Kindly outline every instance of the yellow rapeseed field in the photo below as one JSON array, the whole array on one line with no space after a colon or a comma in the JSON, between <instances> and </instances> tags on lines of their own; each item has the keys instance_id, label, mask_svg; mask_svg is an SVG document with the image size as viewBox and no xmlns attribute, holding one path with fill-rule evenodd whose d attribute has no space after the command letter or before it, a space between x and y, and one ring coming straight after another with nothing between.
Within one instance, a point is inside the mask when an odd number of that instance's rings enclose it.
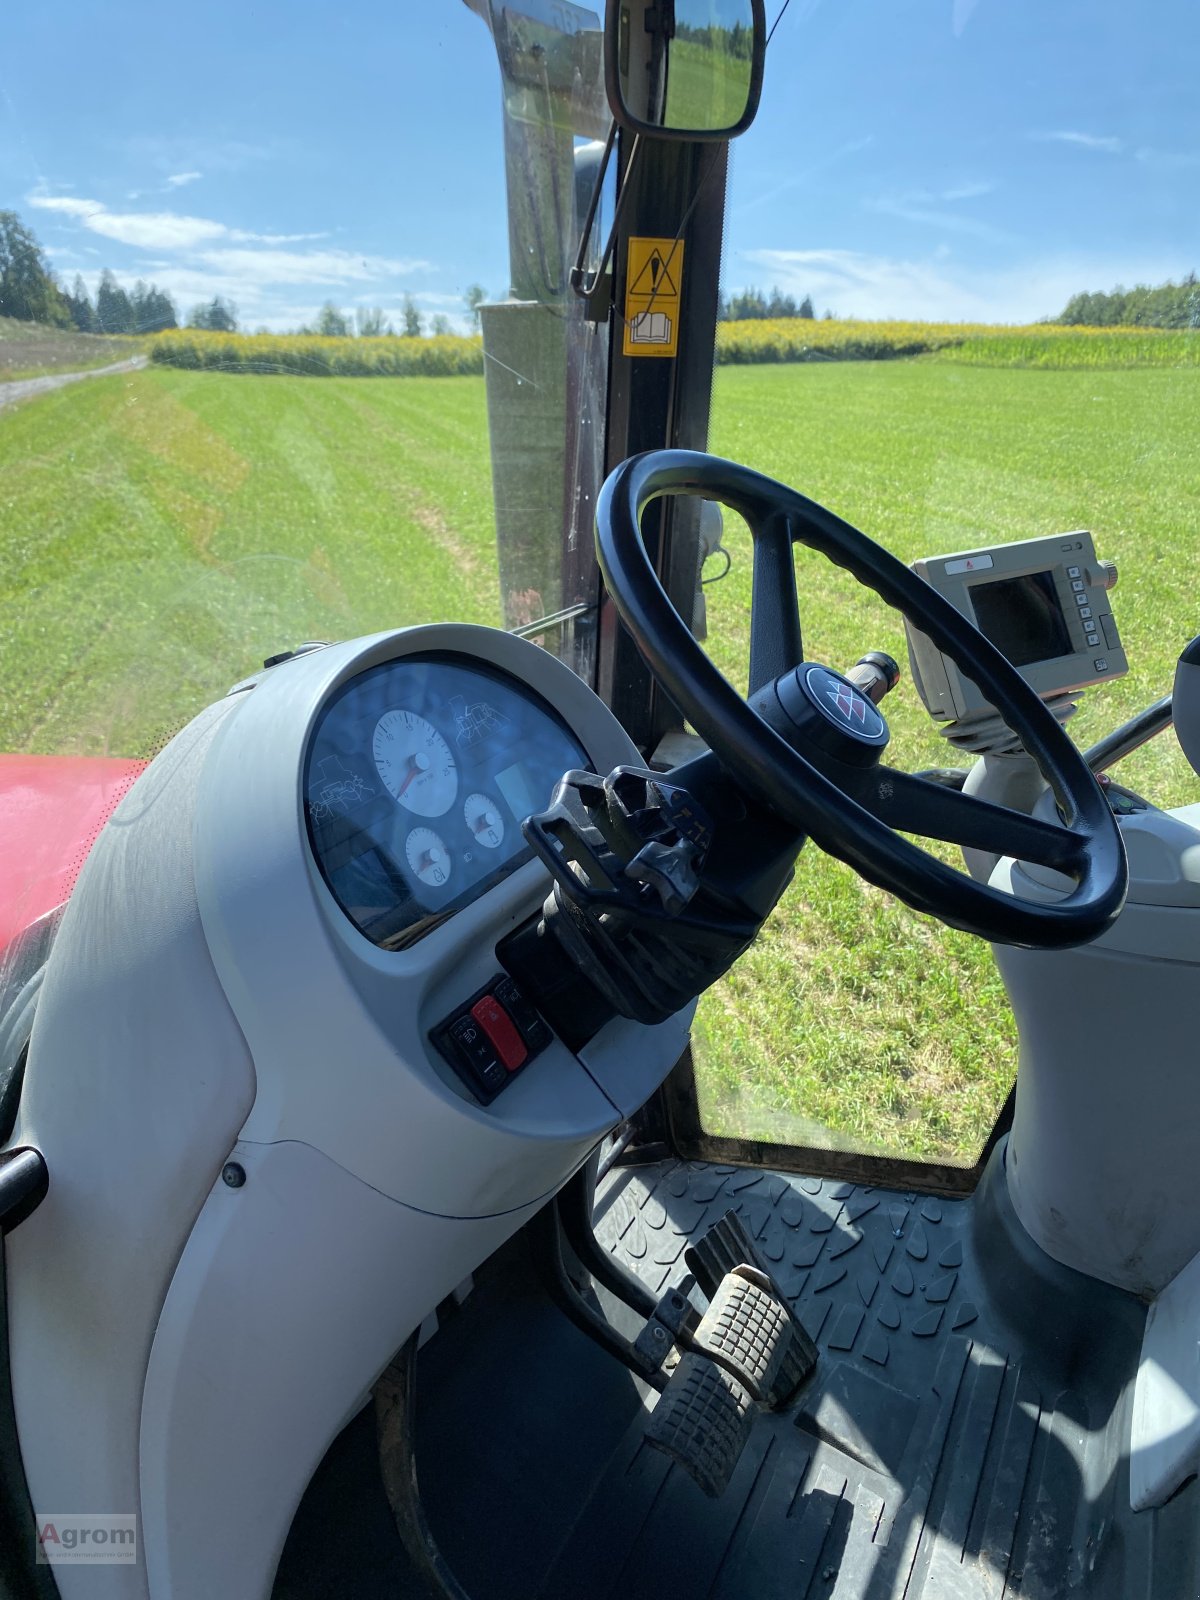
<instances>
[{"instance_id":1,"label":"yellow rapeseed field","mask_svg":"<svg viewBox=\"0 0 1200 1600\"><path fill-rule=\"evenodd\" d=\"M843 360L876 360L920 357L982 365L1055 368L1200 365L1200 330L1171 331L1131 327L1086 328L1047 324L1027 326L848 320L780 319L725 322L718 327L716 354L717 364L753 364ZM316 376L460 376L483 372L482 340L477 336L335 338L313 335L231 334L185 329L160 333L148 343L152 361L177 367L230 372Z\"/></svg>"}]
</instances>

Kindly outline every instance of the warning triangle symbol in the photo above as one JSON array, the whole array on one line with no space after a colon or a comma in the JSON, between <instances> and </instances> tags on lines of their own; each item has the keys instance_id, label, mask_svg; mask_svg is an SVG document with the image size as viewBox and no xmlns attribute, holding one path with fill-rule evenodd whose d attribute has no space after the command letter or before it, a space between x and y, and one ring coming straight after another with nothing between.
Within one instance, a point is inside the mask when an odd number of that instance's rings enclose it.
<instances>
[{"instance_id":1,"label":"warning triangle symbol","mask_svg":"<svg viewBox=\"0 0 1200 1600\"><path fill-rule=\"evenodd\" d=\"M628 287L628 293L636 295L656 295L662 298L678 299L679 291L659 251L654 249L635 279Z\"/></svg>"}]
</instances>

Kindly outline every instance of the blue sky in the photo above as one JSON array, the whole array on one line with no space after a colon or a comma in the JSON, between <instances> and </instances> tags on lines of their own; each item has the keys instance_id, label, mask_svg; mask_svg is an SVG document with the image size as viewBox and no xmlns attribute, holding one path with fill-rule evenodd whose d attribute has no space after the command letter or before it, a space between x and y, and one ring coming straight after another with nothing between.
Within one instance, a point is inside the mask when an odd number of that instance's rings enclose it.
<instances>
[{"instance_id":1,"label":"blue sky","mask_svg":"<svg viewBox=\"0 0 1200 1600\"><path fill-rule=\"evenodd\" d=\"M6 50L0 61L0 206L18 210L35 229L65 279L111 267L124 282L148 277L172 292L183 309L218 292L236 300L245 326L293 327L329 298L344 307L380 304L393 313L410 293L426 313L459 317L469 283L503 293L508 277L499 75L486 26L459 0L369 0L338 6L299 0L173 8L135 0L67 4L16 8L6 20ZM734 147L726 243L726 287L780 285L842 315L1019 321L1056 312L1076 289L1175 277L1200 265L1200 108L1196 88L1200 17L1195 0L1152 0L1139 8L1114 0L792 0L771 43L759 121Z\"/></svg>"}]
</instances>

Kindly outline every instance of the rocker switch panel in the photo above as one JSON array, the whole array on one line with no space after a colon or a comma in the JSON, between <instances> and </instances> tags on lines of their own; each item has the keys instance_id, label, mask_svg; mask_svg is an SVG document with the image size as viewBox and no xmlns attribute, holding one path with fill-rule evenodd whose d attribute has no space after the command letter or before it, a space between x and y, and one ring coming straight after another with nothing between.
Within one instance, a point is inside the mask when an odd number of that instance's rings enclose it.
<instances>
[{"instance_id":1,"label":"rocker switch panel","mask_svg":"<svg viewBox=\"0 0 1200 1600\"><path fill-rule=\"evenodd\" d=\"M479 1100L488 1105L524 1066L553 1042L554 1035L542 1017L510 977L499 975L430 1032L433 1044Z\"/></svg>"},{"instance_id":2,"label":"rocker switch panel","mask_svg":"<svg viewBox=\"0 0 1200 1600\"><path fill-rule=\"evenodd\" d=\"M523 1065L528 1058L528 1050L512 1019L494 996L488 993L471 1007L471 1014L483 1030L507 1071L514 1072Z\"/></svg>"}]
</instances>

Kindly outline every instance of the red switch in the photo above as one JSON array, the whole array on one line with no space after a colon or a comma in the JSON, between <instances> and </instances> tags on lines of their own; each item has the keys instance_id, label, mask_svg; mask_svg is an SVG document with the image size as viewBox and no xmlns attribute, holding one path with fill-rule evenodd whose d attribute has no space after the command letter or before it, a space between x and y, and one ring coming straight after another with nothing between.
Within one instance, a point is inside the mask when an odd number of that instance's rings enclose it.
<instances>
[{"instance_id":1,"label":"red switch","mask_svg":"<svg viewBox=\"0 0 1200 1600\"><path fill-rule=\"evenodd\" d=\"M514 1072L523 1065L528 1058L527 1048L514 1023L502 1006L492 995L485 995L472 1006L471 1013L490 1041L505 1068L510 1072Z\"/></svg>"}]
</instances>

